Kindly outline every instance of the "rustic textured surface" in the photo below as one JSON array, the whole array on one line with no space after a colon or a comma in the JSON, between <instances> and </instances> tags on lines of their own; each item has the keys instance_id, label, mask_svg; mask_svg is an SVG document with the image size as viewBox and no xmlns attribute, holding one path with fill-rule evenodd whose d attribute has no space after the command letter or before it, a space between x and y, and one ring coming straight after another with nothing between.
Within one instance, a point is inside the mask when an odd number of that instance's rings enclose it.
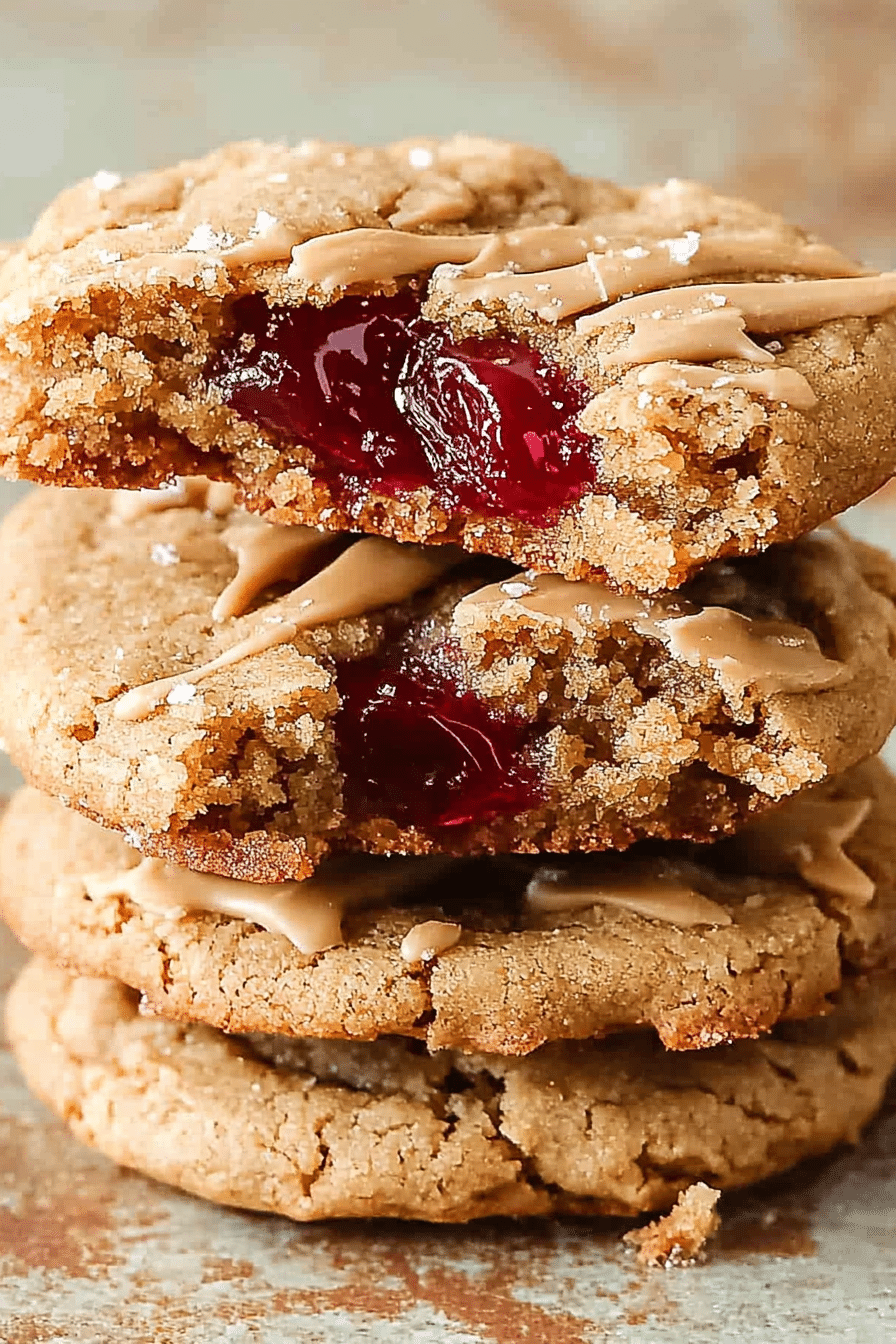
<instances>
[{"instance_id":1,"label":"rustic textured surface","mask_svg":"<svg viewBox=\"0 0 896 1344\"><path fill-rule=\"evenodd\" d=\"M845 1338L885 1344L896 1326L892 1288L896 1266L891 1210L896 1199L896 1112L874 1125L861 1150L801 1169L785 1182L723 1205L723 1229L704 1267L666 1273L641 1269L618 1245L625 1224L564 1221L534 1227L495 1222L473 1229L429 1229L416 1225L325 1225L300 1229L284 1221L222 1212L117 1169L74 1143L26 1092L7 1053L0 1052L0 1336L6 1344L205 1344L212 1339L235 1344L346 1344L363 1338L373 1344L517 1344L526 1339L547 1344L679 1344L714 1344L726 1330L748 1344L776 1337L838 1344ZM0 931L0 978L5 987L22 956Z\"/></svg>"}]
</instances>

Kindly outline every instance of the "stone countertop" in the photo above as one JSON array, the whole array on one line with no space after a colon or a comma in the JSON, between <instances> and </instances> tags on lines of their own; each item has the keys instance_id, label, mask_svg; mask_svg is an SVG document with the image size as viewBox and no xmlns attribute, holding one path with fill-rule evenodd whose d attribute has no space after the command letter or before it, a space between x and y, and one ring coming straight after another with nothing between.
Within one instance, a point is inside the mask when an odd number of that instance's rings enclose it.
<instances>
[{"instance_id":1,"label":"stone countertop","mask_svg":"<svg viewBox=\"0 0 896 1344\"><path fill-rule=\"evenodd\" d=\"M767 1344L770 1339L878 1343L896 1338L896 1091L859 1149L809 1164L754 1193L723 1200L723 1227L705 1265L667 1270L642 1270L618 1243L624 1224L607 1221L496 1222L447 1228L391 1223L295 1225L276 1218L230 1212L177 1193L120 1168L74 1143L60 1123L27 1094L8 1051L0 1048L0 1341L4 1344L287 1344L295 1342L395 1344L585 1344L606 1340L629 1344L699 1344L737 1338L744 1344ZM0 984L5 990L24 954L0 928Z\"/></svg>"}]
</instances>

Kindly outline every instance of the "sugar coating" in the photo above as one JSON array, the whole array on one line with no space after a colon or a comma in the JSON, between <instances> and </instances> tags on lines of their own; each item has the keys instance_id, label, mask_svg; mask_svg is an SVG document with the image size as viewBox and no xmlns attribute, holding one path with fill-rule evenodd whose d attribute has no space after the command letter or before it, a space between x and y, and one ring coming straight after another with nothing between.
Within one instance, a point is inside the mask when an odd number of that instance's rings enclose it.
<instances>
[{"instance_id":1,"label":"sugar coating","mask_svg":"<svg viewBox=\"0 0 896 1344\"><path fill-rule=\"evenodd\" d=\"M64 1119L76 1136L123 1164L216 1202L278 1213L301 1221L337 1217L401 1217L453 1223L491 1215L628 1214L667 1208L696 1180L721 1188L741 1187L857 1137L880 1103L887 1076L896 1062L896 991L891 976L848 990L831 1017L786 1026L772 1039L671 1056L646 1032L597 1043L549 1045L523 1060L446 1051L430 1056L397 1039L360 1044L292 1040L272 1035L241 1037L142 1016L136 995L113 981L78 980L36 961L25 970L10 994L7 1026L13 1050L30 1086Z\"/></svg>"},{"instance_id":2,"label":"sugar coating","mask_svg":"<svg viewBox=\"0 0 896 1344\"><path fill-rule=\"evenodd\" d=\"M234 573L235 559L221 536L227 521L184 507L121 524L103 492L43 492L25 498L9 515L0 534L0 600L8 617L0 632L0 730L28 780L111 826L134 829L144 850L193 867L270 882L305 876L326 852L349 848L381 852L529 852L622 847L641 836L706 838L805 785L837 773L878 749L896 719L896 572L885 555L834 531L706 572L686 592L698 605L721 604L751 615L789 616L814 632L824 653L844 663L844 677L827 689L770 694L734 689L711 667L675 660L663 643L588 610L568 619L543 617L510 596L495 609L457 601L484 581L467 570L401 606L302 632L295 641L229 666L138 723L116 719L113 704L128 688L202 664L257 626L259 612L214 624L211 607ZM401 637L429 651L450 639L455 650L452 673L496 711L546 723L538 753L544 800L525 813L478 825L414 830L385 815L348 825L342 815L342 774L336 755L333 720L338 704L333 671L338 660L383 652ZM151 544L174 545L182 561L162 568L150 561ZM276 619L280 607L272 600L260 607L261 619Z\"/></svg>"},{"instance_id":3,"label":"sugar coating","mask_svg":"<svg viewBox=\"0 0 896 1344\"><path fill-rule=\"evenodd\" d=\"M377 150L310 142L296 149L249 142L100 190L89 180L61 194L0 270L0 470L53 484L152 485L176 473L207 473L236 481L248 506L275 519L378 532L402 540L443 540L572 578L604 575L622 589L652 591L675 586L710 558L751 551L800 534L871 493L896 470L896 406L891 391L896 363L896 317L842 318L780 340L779 364L807 377L819 404L804 412L732 384L695 390L670 387L643 394L637 368L604 370L600 358L630 332L620 324L583 339L569 322L549 323L511 300L470 306L434 294L426 312L461 336L505 332L529 342L586 382L595 393L580 422L602 442L597 486L546 528L438 508L424 489L399 502L371 493L350 518L317 476L308 452L238 418L221 405L202 374L210 354L227 330L232 299L258 291L275 303L325 302L323 294L288 275L289 247L275 260L227 262L227 249L282 236L297 241L356 227L450 234L578 223L631 257L664 240L683 273L696 236L758 234L784 245L809 239L802 231L756 206L687 182L632 190L573 175L545 152L504 142L458 137L407 141ZM717 280L783 278L756 273Z\"/></svg>"},{"instance_id":4,"label":"sugar coating","mask_svg":"<svg viewBox=\"0 0 896 1344\"><path fill-rule=\"evenodd\" d=\"M890 963L896 946L896 782L879 761L869 761L817 789L822 800L872 799L872 810L845 850L877 886L870 904L808 888L794 873L750 872L750 848L733 864L725 843L702 852L713 896L733 920L729 927L685 927L605 907L543 914L528 907L521 896L534 861L495 859L462 865L424 894L384 908L351 913L343 919L344 944L310 956L251 922L205 914L178 921L152 913L110 889L88 900L75 878L124 872L142 857L121 838L32 789L14 796L0 828L0 912L26 947L80 974L115 977L136 989L154 1012L225 1029L368 1040L388 1033L422 1038L430 1049L457 1048L523 1055L546 1041L596 1036L649 1023L668 1049L689 1050L766 1032L782 1017L799 1019L822 1011L844 977ZM447 918L461 924L461 941L431 962L409 967L402 956L402 940L421 921Z\"/></svg>"}]
</instances>

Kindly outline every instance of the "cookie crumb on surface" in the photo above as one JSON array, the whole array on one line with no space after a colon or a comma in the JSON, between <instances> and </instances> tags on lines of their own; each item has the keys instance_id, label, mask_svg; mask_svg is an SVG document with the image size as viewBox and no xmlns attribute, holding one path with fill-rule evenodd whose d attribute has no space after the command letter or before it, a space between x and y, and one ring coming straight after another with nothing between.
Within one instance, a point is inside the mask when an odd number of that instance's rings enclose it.
<instances>
[{"instance_id":1,"label":"cookie crumb on surface","mask_svg":"<svg viewBox=\"0 0 896 1344\"><path fill-rule=\"evenodd\" d=\"M631 1230L622 1237L623 1242L636 1249L638 1263L647 1266L671 1266L691 1263L701 1257L707 1241L718 1231L721 1221L716 1209L721 1192L701 1182L691 1186L681 1193L673 1209L666 1215L643 1227Z\"/></svg>"}]
</instances>

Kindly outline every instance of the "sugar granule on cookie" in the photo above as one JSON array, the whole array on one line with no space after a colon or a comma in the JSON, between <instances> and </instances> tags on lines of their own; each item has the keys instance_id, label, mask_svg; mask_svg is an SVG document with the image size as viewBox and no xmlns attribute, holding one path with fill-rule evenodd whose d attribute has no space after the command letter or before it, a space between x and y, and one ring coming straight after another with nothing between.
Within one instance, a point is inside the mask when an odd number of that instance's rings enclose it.
<instances>
[{"instance_id":1,"label":"sugar granule on cookie","mask_svg":"<svg viewBox=\"0 0 896 1344\"><path fill-rule=\"evenodd\" d=\"M681 1193L673 1209L663 1217L640 1228L633 1229L623 1235L622 1242L635 1250L640 1264L667 1268L694 1263L703 1256L707 1242L716 1234L720 1225L720 1218L716 1207L722 1193L701 1182L696 1182Z\"/></svg>"},{"instance_id":2,"label":"sugar granule on cookie","mask_svg":"<svg viewBox=\"0 0 896 1344\"><path fill-rule=\"evenodd\" d=\"M132 829L146 853L231 876L271 882L306 877L326 854L348 849L404 853L546 852L622 847L644 836L704 839L878 749L896 719L896 574L885 556L831 528L765 554L711 567L679 593L652 600L621 597L605 587L511 572L454 550L280 527L183 503L123 519L107 493L45 491L21 501L0 532L0 598L10 617L0 632L0 725L17 763L31 782L109 825ZM173 546L181 560L175 567L151 562L155 545Z\"/></svg>"},{"instance_id":3,"label":"sugar granule on cookie","mask_svg":"<svg viewBox=\"0 0 896 1344\"><path fill-rule=\"evenodd\" d=\"M791 539L873 492L896 469L896 411L890 392L896 358L896 274L871 273L772 213L681 179L635 190L570 174L552 155L523 146L462 136L369 149L307 141L293 149L250 142L121 182L93 178L61 194L0 269L0 463L5 472L54 484L155 485L177 474L203 473L235 482L245 505L276 520L385 535L402 541L451 543L569 578L606 579L621 590L654 592L678 586L707 561Z\"/></svg>"}]
</instances>

